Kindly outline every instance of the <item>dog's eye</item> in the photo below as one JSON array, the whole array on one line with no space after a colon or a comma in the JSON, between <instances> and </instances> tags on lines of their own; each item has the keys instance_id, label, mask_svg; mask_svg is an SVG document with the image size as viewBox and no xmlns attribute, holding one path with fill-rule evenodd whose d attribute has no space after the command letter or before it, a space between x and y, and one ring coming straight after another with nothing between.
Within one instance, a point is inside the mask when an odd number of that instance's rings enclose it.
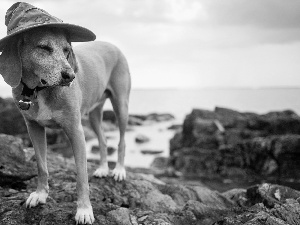
<instances>
[{"instance_id":1,"label":"dog's eye","mask_svg":"<svg viewBox=\"0 0 300 225\"><path fill-rule=\"evenodd\" d=\"M66 48L65 50L64 48L64 53L67 59L69 58L70 54L70 50Z\"/></svg>"},{"instance_id":2,"label":"dog's eye","mask_svg":"<svg viewBox=\"0 0 300 225\"><path fill-rule=\"evenodd\" d=\"M49 52L52 52L52 48L50 46L46 45L38 45L38 48L42 49Z\"/></svg>"}]
</instances>

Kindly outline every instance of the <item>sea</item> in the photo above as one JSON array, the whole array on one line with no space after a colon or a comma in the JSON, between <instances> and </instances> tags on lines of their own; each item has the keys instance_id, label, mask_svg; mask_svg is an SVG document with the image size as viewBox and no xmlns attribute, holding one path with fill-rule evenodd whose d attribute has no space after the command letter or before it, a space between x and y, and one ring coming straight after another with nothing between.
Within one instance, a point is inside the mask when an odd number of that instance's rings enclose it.
<instances>
[{"instance_id":1,"label":"sea","mask_svg":"<svg viewBox=\"0 0 300 225\"><path fill-rule=\"evenodd\" d=\"M175 119L171 121L156 123L148 123L142 126L136 126L126 132L126 153L125 164L130 167L136 167L149 168L156 157L168 157L169 153L169 141L174 135L176 131L168 129L168 126L182 124L185 117L194 109L201 109L214 110L215 107L223 107L233 109L242 112L252 112L262 114L272 111L292 110L300 115L300 88L239 88L241 89L233 88L220 89L212 88L205 89L162 89L158 90L136 89L132 90L130 98L129 109L129 114L138 114L145 115L151 113L168 113L174 115ZM118 149L119 134L118 131L106 132L108 146ZM99 154L91 152L92 147L97 145L97 140L93 139L87 142L87 156L91 159L99 159ZM136 143L135 138L139 135L143 135L149 137L150 141L142 144ZM0 97L7 97L11 96L9 87L0 89ZM117 151L109 157L109 161L116 161L117 157ZM108 100L104 109L113 109ZM144 154L144 150L149 153L153 150L153 154Z\"/></svg>"}]
</instances>

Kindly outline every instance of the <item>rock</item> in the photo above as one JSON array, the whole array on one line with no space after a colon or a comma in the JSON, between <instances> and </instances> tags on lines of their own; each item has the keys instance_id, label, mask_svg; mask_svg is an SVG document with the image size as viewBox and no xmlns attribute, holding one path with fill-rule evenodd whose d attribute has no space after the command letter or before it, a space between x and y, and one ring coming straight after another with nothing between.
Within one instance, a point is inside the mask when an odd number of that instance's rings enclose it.
<instances>
[{"instance_id":1,"label":"rock","mask_svg":"<svg viewBox=\"0 0 300 225\"><path fill-rule=\"evenodd\" d=\"M257 138L237 144L232 147L224 148L220 151L220 157L223 162L219 162L223 169L235 166L236 167L251 169L253 171L264 176L274 175L283 179L294 178L299 180L300 176L297 171L300 171L300 135L284 135L282 136L269 136L265 138Z\"/></svg>"},{"instance_id":2,"label":"rock","mask_svg":"<svg viewBox=\"0 0 300 225\"><path fill-rule=\"evenodd\" d=\"M201 141L202 142L211 143L216 142L210 148L215 148L218 142L221 137L220 135L225 131L221 123L216 119L217 115L213 112L205 110L198 110L194 109L191 114L187 115L184 121L182 131L182 137L181 141L182 143L182 147L190 147L196 145L202 145ZM208 138L212 139L209 141L206 139ZM206 148L205 146L202 147ZM203 136L206 135L206 137Z\"/></svg>"},{"instance_id":3,"label":"rock","mask_svg":"<svg viewBox=\"0 0 300 225\"><path fill-rule=\"evenodd\" d=\"M258 185L254 186L247 189L246 194L246 201L250 210L244 210L239 213L234 215L226 216L214 224L219 225L254 224L268 224L272 225L293 224L299 224L300 218L300 207L299 202L295 199L299 199L300 195L300 192L293 190L293 189L278 185L273 185L265 183L266 184Z\"/></svg>"},{"instance_id":4,"label":"rock","mask_svg":"<svg viewBox=\"0 0 300 225\"><path fill-rule=\"evenodd\" d=\"M113 147L108 146L107 149L107 153L109 156L113 154L113 153L117 150ZM91 152L95 154L95 153L99 153L100 151L99 146L92 146L91 151Z\"/></svg>"},{"instance_id":5,"label":"rock","mask_svg":"<svg viewBox=\"0 0 300 225\"><path fill-rule=\"evenodd\" d=\"M0 133L2 133L12 135L24 134L27 133L27 128L24 120L22 115L12 99L11 98L5 99L0 98L0 106L1 104L0 113Z\"/></svg>"},{"instance_id":6,"label":"rock","mask_svg":"<svg viewBox=\"0 0 300 225\"><path fill-rule=\"evenodd\" d=\"M100 150L99 146L92 146L91 150L92 151L90 152L95 154L100 152Z\"/></svg>"},{"instance_id":7,"label":"rock","mask_svg":"<svg viewBox=\"0 0 300 225\"><path fill-rule=\"evenodd\" d=\"M217 107L214 109L218 119L219 119L226 129L229 128L237 128L242 129L247 128L248 122L247 123L249 115L250 114L244 114L234 110L225 108Z\"/></svg>"},{"instance_id":8,"label":"rock","mask_svg":"<svg viewBox=\"0 0 300 225\"><path fill-rule=\"evenodd\" d=\"M115 114L113 110L104 110L103 113L103 121L111 122L111 123L115 124L116 122L116 118Z\"/></svg>"},{"instance_id":9,"label":"rock","mask_svg":"<svg viewBox=\"0 0 300 225\"><path fill-rule=\"evenodd\" d=\"M165 113L163 114L156 113L152 113L148 115L147 114L146 120L151 121L161 122L164 121L169 121L175 119L175 117L173 115Z\"/></svg>"},{"instance_id":10,"label":"rock","mask_svg":"<svg viewBox=\"0 0 300 225\"><path fill-rule=\"evenodd\" d=\"M160 154L164 152L163 150L141 150L142 155L143 154L146 154L151 155Z\"/></svg>"},{"instance_id":11,"label":"rock","mask_svg":"<svg viewBox=\"0 0 300 225\"><path fill-rule=\"evenodd\" d=\"M166 157L156 157L153 161L150 166L151 169L163 170L167 168L168 167L169 159Z\"/></svg>"},{"instance_id":12,"label":"rock","mask_svg":"<svg viewBox=\"0 0 300 225\"><path fill-rule=\"evenodd\" d=\"M149 140L151 139L146 136L142 134L138 134L135 139L135 142L140 144L145 143L151 141Z\"/></svg>"},{"instance_id":13,"label":"rock","mask_svg":"<svg viewBox=\"0 0 300 225\"><path fill-rule=\"evenodd\" d=\"M120 225L132 225L130 218L130 210L126 208L118 208L118 209L110 211L107 216L109 221L115 222L115 224Z\"/></svg>"},{"instance_id":14,"label":"rock","mask_svg":"<svg viewBox=\"0 0 300 225\"><path fill-rule=\"evenodd\" d=\"M170 126L166 129L171 130L176 130L177 131L182 129L182 124L174 124Z\"/></svg>"},{"instance_id":15,"label":"rock","mask_svg":"<svg viewBox=\"0 0 300 225\"><path fill-rule=\"evenodd\" d=\"M240 189L220 193L203 186L172 184L166 184L151 175L133 173L128 171L126 181L118 182L110 177L100 179L90 176L98 166L93 163L88 163L90 198L93 208L95 219L95 225L135 224L150 224L179 225L183 224L196 225L201 224L205 225L212 224L242 224L247 222L255 224L266 219L274 224L296 224L299 219L299 202L300 195L298 191L279 185L265 184L253 186L247 189ZM26 209L24 204L27 197L36 187L36 177L24 181L24 187L15 186L13 182L0 183L0 224L18 225L53 224L74 224L77 194L76 189L76 175L74 161L69 159L65 159L49 150L48 161L50 194L45 205L40 205L34 208ZM27 162L21 150L22 141L13 137L1 135L0 140L0 151L9 157L10 163L15 166L11 176L18 178ZM1 172L0 179L4 178ZM282 223L274 223L282 220Z\"/></svg>"},{"instance_id":16,"label":"rock","mask_svg":"<svg viewBox=\"0 0 300 225\"><path fill-rule=\"evenodd\" d=\"M134 126L140 126L144 124L144 120L141 119L137 117L131 116L129 116L128 124Z\"/></svg>"},{"instance_id":17,"label":"rock","mask_svg":"<svg viewBox=\"0 0 300 225\"><path fill-rule=\"evenodd\" d=\"M25 153L23 150L23 144L21 139L11 136L3 134L0 134L0 152L1 156L0 159L0 186L4 187L9 186L12 188L17 189L23 188L26 186L24 182L36 176L37 173L35 163L26 161Z\"/></svg>"},{"instance_id":18,"label":"rock","mask_svg":"<svg viewBox=\"0 0 300 225\"><path fill-rule=\"evenodd\" d=\"M150 113L152 114L144 115L130 115L129 117L128 124L131 125L135 125L139 126L145 124L155 122L160 122L173 120L176 117L172 116L174 115L168 114Z\"/></svg>"},{"instance_id":19,"label":"rock","mask_svg":"<svg viewBox=\"0 0 300 225\"><path fill-rule=\"evenodd\" d=\"M216 107L214 111L195 109L185 118L183 125L182 131L178 131L170 141L170 161L175 170L179 170L186 176L194 176L219 177L241 180L264 179L279 179L283 181L290 179L300 179L299 171L300 159L299 145L300 125L300 117L292 111L274 112L262 115L251 113L243 113L233 110L224 108Z\"/></svg>"}]
</instances>

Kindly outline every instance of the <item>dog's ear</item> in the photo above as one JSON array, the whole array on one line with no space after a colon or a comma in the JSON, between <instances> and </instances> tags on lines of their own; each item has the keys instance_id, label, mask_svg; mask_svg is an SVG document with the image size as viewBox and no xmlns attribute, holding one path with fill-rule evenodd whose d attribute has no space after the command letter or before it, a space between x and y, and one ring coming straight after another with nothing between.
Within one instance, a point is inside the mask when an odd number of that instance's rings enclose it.
<instances>
[{"instance_id":1,"label":"dog's ear","mask_svg":"<svg viewBox=\"0 0 300 225\"><path fill-rule=\"evenodd\" d=\"M72 47L69 53L68 59L67 59L75 74L76 72L77 74L78 68L78 64L74 53Z\"/></svg>"},{"instance_id":2,"label":"dog's ear","mask_svg":"<svg viewBox=\"0 0 300 225\"><path fill-rule=\"evenodd\" d=\"M21 80L22 74L22 67L20 55L19 50L21 40L20 42L18 38L13 38L5 47L0 56L0 73L3 77L5 82L14 88L18 86Z\"/></svg>"}]
</instances>

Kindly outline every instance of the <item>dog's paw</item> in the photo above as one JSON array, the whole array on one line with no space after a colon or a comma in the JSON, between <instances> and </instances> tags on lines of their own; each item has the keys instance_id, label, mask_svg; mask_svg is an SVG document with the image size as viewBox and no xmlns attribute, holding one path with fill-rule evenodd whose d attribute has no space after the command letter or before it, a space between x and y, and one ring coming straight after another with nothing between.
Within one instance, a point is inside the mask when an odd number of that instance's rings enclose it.
<instances>
[{"instance_id":1,"label":"dog's paw","mask_svg":"<svg viewBox=\"0 0 300 225\"><path fill-rule=\"evenodd\" d=\"M95 221L92 208L91 206L87 208L78 208L75 217L76 224L91 224Z\"/></svg>"},{"instance_id":2,"label":"dog's paw","mask_svg":"<svg viewBox=\"0 0 300 225\"><path fill-rule=\"evenodd\" d=\"M99 167L93 174L94 177L98 177L99 178L103 177L107 177L109 173L109 169L108 165L103 165Z\"/></svg>"},{"instance_id":3,"label":"dog's paw","mask_svg":"<svg viewBox=\"0 0 300 225\"><path fill-rule=\"evenodd\" d=\"M39 204L45 204L46 202L47 196L48 198L48 193L44 191L40 192L35 192L31 193L26 202L26 207L29 208L37 206Z\"/></svg>"},{"instance_id":4,"label":"dog's paw","mask_svg":"<svg viewBox=\"0 0 300 225\"><path fill-rule=\"evenodd\" d=\"M114 170L112 171L111 176L117 181L121 181L126 179L126 172L125 167L117 164Z\"/></svg>"}]
</instances>

